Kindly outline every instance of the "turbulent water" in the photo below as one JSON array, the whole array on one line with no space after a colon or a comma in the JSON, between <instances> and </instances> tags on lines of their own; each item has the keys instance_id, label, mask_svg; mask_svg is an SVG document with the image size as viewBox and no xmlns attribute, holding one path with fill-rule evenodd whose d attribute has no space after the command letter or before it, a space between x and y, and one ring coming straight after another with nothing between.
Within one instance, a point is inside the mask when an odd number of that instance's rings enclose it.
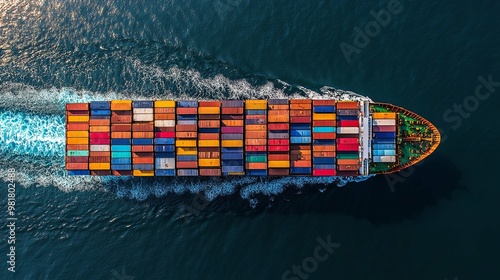
<instances>
[{"instance_id":1,"label":"turbulent water","mask_svg":"<svg viewBox=\"0 0 500 280\"><path fill-rule=\"evenodd\" d=\"M8 225L9 173L16 186L16 231L2 230L0 279L116 279L238 279L496 279L499 275L497 251L500 226L496 221L500 212L496 200L500 194L495 177L499 138L497 110L500 74L499 2L491 0L481 2L355 1L251 1L247 0L175 1L115 1L9 0L0 2L0 196L5 203L0 219ZM340 180L333 178L154 178L68 177L64 171L64 103L117 99L235 99L292 97L362 99L355 92L413 110L440 127L444 141L435 153L418 166L396 175ZM10 237L15 232L15 272L9 271ZM380 10L390 15L377 29L372 29ZM358 29L371 36L360 40ZM319 245L326 259L314 252ZM329 240L336 245L328 249L323 245ZM356 49L349 54L341 45Z\"/></svg>"}]
</instances>

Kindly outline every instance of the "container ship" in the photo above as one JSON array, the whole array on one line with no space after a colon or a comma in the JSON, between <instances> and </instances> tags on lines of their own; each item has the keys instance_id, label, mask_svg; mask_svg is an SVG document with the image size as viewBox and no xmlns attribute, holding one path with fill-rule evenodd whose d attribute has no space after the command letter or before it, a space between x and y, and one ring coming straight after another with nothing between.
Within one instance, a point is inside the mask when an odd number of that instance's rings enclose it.
<instances>
[{"instance_id":1,"label":"container ship","mask_svg":"<svg viewBox=\"0 0 500 280\"><path fill-rule=\"evenodd\" d=\"M66 169L69 175L124 176L325 176L354 177L393 173L417 163L432 153L440 143L440 134L434 125L422 117L408 110L391 104L362 100L269 99L265 100L184 101L180 100L116 100L66 104Z\"/></svg>"}]
</instances>

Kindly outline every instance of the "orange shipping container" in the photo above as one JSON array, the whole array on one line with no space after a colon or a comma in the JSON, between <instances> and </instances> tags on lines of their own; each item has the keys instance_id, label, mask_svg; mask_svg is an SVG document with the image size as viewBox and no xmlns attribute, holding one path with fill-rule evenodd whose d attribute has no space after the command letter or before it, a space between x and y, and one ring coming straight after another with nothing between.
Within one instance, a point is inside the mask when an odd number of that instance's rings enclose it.
<instances>
[{"instance_id":1,"label":"orange shipping container","mask_svg":"<svg viewBox=\"0 0 500 280\"><path fill-rule=\"evenodd\" d=\"M193 132L197 131L197 125L176 125L176 131L188 131Z\"/></svg>"},{"instance_id":2,"label":"orange shipping container","mask_svg":"<svg viewBox=\"0 0 500 280\"><path fill-rule=\"evenodd\" d=\"M222 120L223 127L224 126L242 126L244 125L244 121L242 120Z\"/></svg>"},{"instance_id":3,"label":"orange shipping container","mask_svg":"<svg viewBox=\"0 0 500 280\"><path fill-rule=\"evenodd\" d=\"M313 100L313 105L324 106L334 106L336 102L335 100Z\"/></svg>"},{"instance_id":4,"label":"orange shipping container","mask_svg":"<svg viewBox=\"0 0 500 280\"><path fill-rule=\"evenodd\" d=\"M153 152L154 148L154 146L152 145L132 145L132 152Z\"/></svg>"},{"instance_id":5,"label":"orange shipping container","mask_svg":"<svg viewBox=\"0 0 500 280\"><path fill-rule=\"evenodd\" d=\"M288 117L289 113L289 110L269 110L268 112L268 116L276 116L287 115Z\"/></svg>"},{"instance_id":6,"label":"orange shipping container","mask_svg":"<svg viewBox=\"0 0 500 280\"><path fill-rule=\"evenodd\" d=\"M267 126L265 125L245 125L245 130L248 131L267 131Z\"/></svg>"},{"instance_id":7,"label":"orange shipping container","mask_svg":"<svg viewBox=\"0 0 500 280\"><path fill-rule=\"evenodd\" d=\"M312 104L298 103L300 104L290 104L290 109L293 110L308 110L312 109Z\"/></svg>"},{"instance_id":8,"label":"orange shipping container","mask_svg":"<svg viewBox=\"0 0 500 280\"><path fill-rule=\"evenodd\" d=\"M359 160L357 159L337 159L337 164L342 165L357 165L359 164Z\"/></svg>"},{"instance_id":9,"label":"orange shipping container","mask_svg":"<svg viewBox=\"0 0 500 280\"><path fill-rule=\"evenodd\" d=\"M132 138L154 138L154 132L132 132Z\"/></svg>"},{"instance_id":10,"label":"orange shipping container","mask_svg":"<svg viewBox=\"0 0 500 280\"><path fill-rule=\"evenodd\" d=\"M323 132L321 133L313 133L313 138L314 140L319 139L336 139L336 133Z\"/></svg>"},{"instance_id":11,"label":"orange shipping container","mask_svg":"<svg viewBox=\"0 0 500 280\"><path fill-rule=\"evenodd\" d=\"M311 99L293 99L289 100L289 103L292 104L311 104Z\"/></svg>"},{"instance_id":12,"label":"orange shipping container","mask_svg":"<svg viewBox=\"0 0 500 280\"><path fill-rule=\"evenodd\" d=\"M251 139L266 139L267 137L267 131L248 131L245 136L246 138Z\"/></svg>"},{"instance_id":13,"label":"orange shipping container","mask_svg":"<svg viewBox=\"0 0 500 280\"><path fill-rule=\"evenodd\" d=\"M220 152L199 152L198 154L198 158L209 159L216 159L220 158Z\"/></svg>"},{"instance_id":14,"label":"orange shipping container","mask_svg":"<svg viewBox=\"0 0 500 280\"><path fill-rule=\"evenodd\" d=\"M359 109L359 102L354 102L340 101L338 102L337 103L337 110L340 109Z\"/></svg>"},{"instance_id":15,"label":"orange shipping container","mask_svg":"<svg viewBox=\"0 0 500 280\"><path fill-rule=\"evenodd\" d=\"M291 150L290 153L292 155L312 155L311 150Z\"/></svg>"},{"instance_id":16,"label":"orange shipping container","mask_svg":"<svg viewBox=\"0 0 500 280\"><path fill-rule=\"evenodd\" d=\"M336 156L336 152L332 152L330 151L328 152L322 151L318 152L313 152L313 157L334 157Z\"/></svg>"},{"instance_id":17,"label":"orange shipping container","mask_svg":"<svg viewBox=\"0 0 500 280\"><path fill-rule=\"evenodd\" d=\"M299 160L295 161L292 161L291 163L291 167L311 167L312 165L311 161L309 160Z\"/></svg>"},{"instance_id":18,"label":"orange shipping container","mask_svg":"<svg viewBox=\"0 0 500 280\"><path fill-rule=\"evenodd\" d=\"M84 131L88 131L89 129L89 124L87 123L69 123L66 125L66 129L69 130Z\"/></svg>"},{"instance_id":19,"label":"orange shipping container","mask_svg":"<svg viewBox=\"0 0 500 280\"><path fill-rule=\"evenodd\" d=\"M155 120L175 120L176 115L174 114L155 114L154 117ZM163 109L167 109L169 108L165 108Z\"/></svg>"},{"instance_id":20,"label":"orange shipping container","mask_svg":"<svg viewBox=\"0 0 500 280\"><path fill-rule=\"evenodd\" d=\"M90 126L90 132L110 132L110 127L108 126Z\"/></svg>"},{"instance_id":21,"label":"orange shipping container","mask_svg":"<svg viewBox=\"0 0 500 280\"><path fill-rule=\"evenodd\" d=\"M88 170L88 163L66 163L66 169L69 170Z\"/></svg>"},{"instance_id":22,"label":"orange shipping container","mask_svg":"<svg viewBox=\"0 0 500 280\"><path fill-rule=\"evenodd\" d=\"M269 104L268 106L270 110L287 110L289 109L289 105L279 105Z\"/></svg>"},{"instance_id":23,"label":"orange shipping container","mask_svg":"<svg viewBox=\"0 0 500 280\"><path fill-rule=\"evenodd\" d=\"M154 113L157 114L175 114L175 108L154 108Z\"/></svg>"},{"instance_id":24,"label":"orange shipping container","mask_svg":"<svg viewBox=\"0 0 500 280\"><path fill-rule=\"evenodd\" d=\"M266 145L267 143L267 139L245 139L245 145Z\"/></svg>"},{"instance_id":25,"label":"orange shipping container","mask_svg":"<svg viewBox=\"0 0 500 280\"><path fill-rule=\"evenodd\" d=\"M291 145L291 150L310 150L311 148L311 146L309 145L298 145L295 144Z\"/></svg>"},{"instance_id":26,"label":"orange shipping container","mask_svg":"<svg viewBox=\"0 0 500 280\"><path fill-rule=\"evenodd\" d=\"M333 146L323 146L313 145L313 151L316 152L331 152L336 151L336 147L332 145Z\"/></svg>"},{"instance_id":27,"label":"orange shipping container","mask_svg":"<svg viewBox=\"0 0 500 280\"><path fill-rule=\"evenodd\" d=\"M130 138L132 137L132 133L130 132L111 132L111 138Z\"/></svg>"},{"instance_id":28,"label":"orange shipping container","mask_svg":"<svg viewBox=\"0 0 500 280\"><path fill-rule=\"evenodd\" d=\"M197 132L178 132L180 131L176 132L176 137L179 138L197 138Z\"/></svg>"},{"instance_id":29,"label":"orange shipping container","mask_svg":"<svg viewBox=\"0 0 500 280\"><path fill-rule=\"evenodd\" d=\"M281 115L277 116L275 115L273 116L269 116L269 118L268 122L279 122L288 123L289 121L289 116L287 115Z\"/></svg>"},{"instance_id":30,"label":"orange shipping container","mask_svg":"<svg viewBox=\"0 0 500 280\"><path fill-rule=\"evenodd\" d=\"M267 163L248 163L248 161L245 165L246 169L267 169Z\"/></svg>"},{"instance_id":31,"label":"orange shipping container","mask_svg":"<svg viewBox=\"0 0 500 280\"><path fill-rule=\"evenodd\" d=\"M89 150L89 146L84 144L83 145L81 144L75 144L71 145L67 145L66 148L68 151L71 150Z\"/></svg>"},{"instance_id":32,"label":"orange shipping container","mask_svg":"<svg viewBox=\"0 0 500 280\"><path fill-rule=\"evenodd\" d=\"M90 119L89 124L92 126L109 126L110 124L110 119Z\"/></svg>"},{"instance_id":33,"label":"orange shipping container","mask_svg":"<svg viewBox=\"0 0 500 280\"><path fill-rule=\"evenodd\" d=\"M119 110L121 111L132 110L132 101L128 100L116 100L111 101L111 107L110 105L111 110Z\"/></svg>"},{"instance_id":34,"label":"orange shipping container","mask_svg":"<svg viewBox=\"0 0 500 280\"><path fill-rule=\"evenodd\" d=\"M89 154L90 157L107 157L111 156L111 152L106 151L104 152L99 152L91 151Z\"/></svg>"},{"instance_id":35,"label":"orange shipping container","mask_svg":"<svg viewBox=\"0 0 500 280\"><path fill-rule=\"evenodd\" d=\"M220 139L220 135L217 133L201 133L198 135L198 139L201 140L218 140Z\"/></svg>"},{"instance_id":36,"label":"orange shipping container","mask_svg":"<svg viewBox=\"0 0 500 280\"><path fill-rule=\"evenodd\" d=\"M220 121L218 120L200 120L202 121L198 121L198 126L201 128L216 128L220 127Z\"/></svg>"},{"instance_id":37,"label":"orange shipping container","mask_svg":"<svg viewBox=\"0 0 500 280\"><path fill-rule=\"evenodd\" d=\"M290 112L290 116L311 116L311 110L291 110Z\"/></svg>"},{"instance_id":38,"label":"orange shipping container","mask_svg":"<svg viewBox=\"0 0 500 280\"><path fill-rule=\"evenodd\" d=\"M154 160L155 161L153 157L136 157L134 158L133 159L133 164L154 164Z\"/></svg>"}]
</instances>

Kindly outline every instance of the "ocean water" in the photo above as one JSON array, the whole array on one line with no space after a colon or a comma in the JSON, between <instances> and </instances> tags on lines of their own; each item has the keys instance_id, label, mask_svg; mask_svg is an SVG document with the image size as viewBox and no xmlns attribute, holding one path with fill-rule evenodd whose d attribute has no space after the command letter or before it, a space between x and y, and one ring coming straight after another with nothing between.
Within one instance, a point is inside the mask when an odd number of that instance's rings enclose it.
<instances>
[{"instance_id":1,"label":"ocean water","mask_svg":"<svg viewBox=\"0 0 500 280\"><path fill-rule=\"evenodd\" d=\"M0 279L404 279L498 279L499 218L497 170L499 136L497 110L500 90L499 14L500 2L491 0L424 3L420 1L280 1L220 0L202 1L56 1L11 0L0 2L0 192L3 201ZM393 103L419 113L440 128L444 140L436 152L420 164L398 174L347 181L306 178L263 179L244 177L235 179L165 178L132 179L67 177L62 169L64 162L64 103L114 99L176 98L215 99L227 98L332 97L335 88L356 92L377 101ZM8 271L10 259L8 197L9 173L15 176L15 272Z\"/></svg>"}]
</instances>

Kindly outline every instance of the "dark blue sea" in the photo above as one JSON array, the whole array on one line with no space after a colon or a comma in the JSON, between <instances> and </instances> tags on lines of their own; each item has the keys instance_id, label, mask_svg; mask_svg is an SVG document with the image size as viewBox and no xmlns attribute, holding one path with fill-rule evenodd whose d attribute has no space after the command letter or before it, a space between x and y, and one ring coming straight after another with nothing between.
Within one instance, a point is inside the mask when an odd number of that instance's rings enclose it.
<instances>
[{"instance_id":1,"label":"dark blue sea","mask_svg":"<svg viewBox=\"0 0 500 280\"><path fill-rule=\"evenodd\" d=\"M120 0L5 0L0 2L0 217L0 279L137 279L262 279L433 280L500 279L500 209L499 162L500 42L500 1L429 1L403 0L361 1L209 0L162 1ZM427 118L441 130L443 140L438 150L419 165L390 176L377 176L347 183L328 179L296 178L264 179L245 177L234 179L97 178L69 177L64 173L64 103L117 99L226 99L308 97L327 97L335 88L352 91L379 101L402 106Z\"/></svg>"}]
</instances>

